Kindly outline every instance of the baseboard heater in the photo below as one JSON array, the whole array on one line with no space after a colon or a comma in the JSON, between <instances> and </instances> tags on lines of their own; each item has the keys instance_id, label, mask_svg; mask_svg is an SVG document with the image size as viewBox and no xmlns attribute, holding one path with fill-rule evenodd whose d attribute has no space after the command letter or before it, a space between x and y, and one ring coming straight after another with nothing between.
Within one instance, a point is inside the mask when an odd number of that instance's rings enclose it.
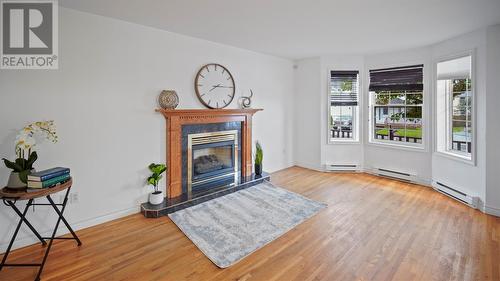
<instances>
[{"instance_id":1,"label":"baseboard heater","mask_svg":"<svg viewBox=\"0 0 500 281\"><path fill-rule=\"evenodd\" d=\"M358 165L352 164L328 164L326 165L325 166L325 170L334 172L337 171L360 171L360 169Z\"/></svg>"},{"instance_id":2,"label":"baseboard heater","mask_svg":"<svg viewBox=\"0 0 500 281\"><path fill-rule=\"evenodd\" d=\"M408 182L415 182L416 175L415 175L408 173L397 171L386 169L380 168L376 168L375 167L374 172L376 175L389 178L403 181Z\"/></svg>"},{"instance_id":3,"label":"baseboard heater","mask_svg":"<svg viewBox=\"0 0 500 281\"><path fill-rule=\"evenodd\" d=\"M467 194L463 192L451 187L448 185L436 181L433 185L434 189L435 189L439 192L449 197L467 205L473 208L478 208L478 198Z\"/></svg>"}]
</instances>

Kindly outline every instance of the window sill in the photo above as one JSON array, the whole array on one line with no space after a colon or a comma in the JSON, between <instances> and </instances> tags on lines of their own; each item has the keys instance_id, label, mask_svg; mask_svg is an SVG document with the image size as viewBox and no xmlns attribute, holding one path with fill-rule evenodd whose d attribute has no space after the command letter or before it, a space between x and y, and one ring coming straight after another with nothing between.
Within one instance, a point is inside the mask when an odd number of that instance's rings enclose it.
<instances>
[{"instance_id":1,"label":"window sill","mask_svg":"<svg viewBox=\"0 0 500 281\"><path fill-rule=\"evenodd\" d=\"M354 139L333 139L335 140L329 139L327 143L328 145L345 144L359 144L362 143L358 140Z\"/></svg>"},{"instance_id":2,"label":"window sill","mask_svg":"<svg viewBox=\"0 0 500 281\"><path fill-rule=\"evenodd\" d=\"M445 158L466 164L472 166L476 166L476 164L474 160L473 159L466 156L451 152L445 151L435 151L434 155L435 154L444 158Z\"/></svg>"},{"instance_id":3,"label":"window sill","mask_svg":"<svg viewBox=\"0 0 500 281\"><path fill-rule=\"evenodd\" d=\"M410 151L417 152L427 152L427 150L423 144L418 144L414 145L410 144L403 144L387 141L388 142L371 140L367 143L372 146L376 146L386 148L397 149Z\"/></svg>"}]
</instances>

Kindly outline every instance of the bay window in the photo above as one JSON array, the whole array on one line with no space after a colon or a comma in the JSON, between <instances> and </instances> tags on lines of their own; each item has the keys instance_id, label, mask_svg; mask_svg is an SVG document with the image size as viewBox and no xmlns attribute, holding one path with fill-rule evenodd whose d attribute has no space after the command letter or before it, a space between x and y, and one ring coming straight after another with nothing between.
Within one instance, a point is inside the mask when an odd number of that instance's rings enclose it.
<instances>
[{"instance_id":1,"label":"bay window","mask_svg":"<svg viewBox=\"0 0 500 281\"><path fill-rule=\"evenodd\" d=\"M437 63L436 102L437 120L437 150L439 151L470 160L472 159L473 137L473 114L472 67L472 55L465 56L443 61Z\"/></svg>"},{"instance_id":2,"label":"bay window","mask_svg":"<svg viewBox=\"0 0 500 281\"><path fill-rule=\"evenodd\" d=\"M370 121L370 132L371 142L376 142L390 144L401 144L420 147L422 146L423 125L423 65L415 65L411 66L370 70L370 81L369 88L371 116Z\"/></svg>"},{"instance_id":3,"label":"bay window","mask_svg":"<svg viewBox=\"0 0 500 281\"><path fill-rule=\"evenodd\" d=\"M359 71L330 71L330 78L329 101L329 120L328 124L329 138L330 142L339 140L346 141L354 141L358 140L358 87L358 81Z\"/></svg>"}]
</instances>

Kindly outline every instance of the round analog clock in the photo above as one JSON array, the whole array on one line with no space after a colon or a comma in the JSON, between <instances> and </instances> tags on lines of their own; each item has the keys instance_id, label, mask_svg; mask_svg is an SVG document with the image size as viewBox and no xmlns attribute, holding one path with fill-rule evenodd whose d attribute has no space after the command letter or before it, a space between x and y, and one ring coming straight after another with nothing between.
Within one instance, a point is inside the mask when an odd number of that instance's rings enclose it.
<instances>
[{"instance_id":1,"label":"round analog clock","mask_svg":"<svg viewBox=\"0 0 500 281\"><path fill-rule=\"evenodd\" d=\"M219 64L206 64L198 72L195 79L195 87L196 93L199 99L206 107L215 109L219 108L223 108L229 105L235 97L235 83L232 75L225 67Z\"/></svg>"}]
</instances>

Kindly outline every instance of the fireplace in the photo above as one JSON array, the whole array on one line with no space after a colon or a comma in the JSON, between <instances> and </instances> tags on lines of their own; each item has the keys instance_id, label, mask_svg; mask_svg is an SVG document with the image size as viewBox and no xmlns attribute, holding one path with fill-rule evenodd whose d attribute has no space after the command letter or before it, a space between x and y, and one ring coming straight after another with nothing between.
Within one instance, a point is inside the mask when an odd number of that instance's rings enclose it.
<instances>
[{"instance_id":1,"label":"fireplace","mask_svg":"<svg viewBox=\"0 0 500 281\"><path fill-rule=\"evenodd\" d=\"M179 198L189 195L189 188L193 191L203 187L198 181L194 186L192 181L190 187L188 187L188 173L191 173L191 179L193 181L193 176L197 177L195 181L209 175L196 175L193 171L193 166L188 170L188 161L194 162L193 155L187 156L189 135L237 130L238 132L235 137L239 142L234 146L232 151L239 150L234 154L235 172L240 177L239 181L252 177L252 116L261 109L179 109L171 110L157 109L165 117L166 123L166 162L168 168L166 185L167 195L169 199ZM210 155L204 155L208 157L199 161L210 161ZM203 157L201 150L198 155Z\"/></svg>"},{"instance_id":2,"label":"fireplace","mask_svg":"<svg viewBox=\"0 0 500 281\"><path fill-rule=\"evenodd\" d=\"M187 192L189 195L195 192L200 193L217 186L224 185L233 184L237 181L239 173L238 156L238 130L229 130L225 131L219 131L203 133L188 134L187 151Z\"/></svg>"},{"instance_id":3,"label":"fireplace","mask_svg":"<svg viewBox=\"0 0 500 281\"><path fill-rule=\"evenodd\" d=\"M141 212L147 217L158 217L234 192L244 189L270 179L269 174L256 175L252 173L252 116L261 109L177 109L173 110L157 109L166 118L166 153L167 171L166 182L167 197L161 205L154 205L147 203L141 204Z\"/></svg>"}]
</instances>

